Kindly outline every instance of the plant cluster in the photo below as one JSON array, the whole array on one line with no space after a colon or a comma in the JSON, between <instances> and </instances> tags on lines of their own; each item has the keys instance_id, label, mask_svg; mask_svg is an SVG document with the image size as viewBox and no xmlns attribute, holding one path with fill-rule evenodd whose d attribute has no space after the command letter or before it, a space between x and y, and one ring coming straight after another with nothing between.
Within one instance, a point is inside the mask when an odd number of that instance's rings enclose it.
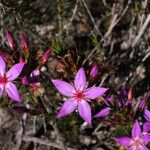
<instances>
[{"instance_id":1,"label":"plant cluster","mask_svg":"<svg viewBox=\"0 0 150 150\"><path fill-rule=\"evenodd\" d=\"M6 37L10 50L6 51L0 48L0 96L5 97L1 102L1 106L6 107L10 106L11 104L15 102L20 103L25 100L20 96L24 93L28 95L26 103L29 107L23 109L20 107L13 107L13 109L20 113L22 112L43 114L47 115L46 111L41 103L37 102L40 95L44 93L44 87L42 82L40 78L41 76L41 68L46 64L48 60L51 55L52 51L56 54L59 59L59 65L57 69L62 75L61 79L47 79L53 84L60 94L66 97L64 102L57 114L56 118L59 119L70 114L75 110L81 117L89 126L92 126L92 115L94 120L100 120L101 123L106 126L112 126L116 128L116 134L114 140L119 144L126 147L130 150L147 150L150 148L146 147L150 141L150 111L148 107L149 102L147 97L142 97L144 98L138 101L133 97L132 88L127 92L125 87L123 86L119 93L114 95L111 94L111 87L102 87L98 85L100 77L100 72L98 64L94 64L94 65L89 62L84 63L82 56L78 56L77 52L74 50L66 50L66 48L62 47L57 38L52 41L52 48L48 48L44 54L41 50L35 51L31 51L24 33L21 33L21 46L17 48L17 46L9 31L5 28L4 30ZM101 102L101 110L97 113L93 110L100 104ZM6 98L6 93L11 100L15 101L11 102ZM124 132L120 134L120 128L124 129ZM132 136L128 136L130 133L132 127ZM74 82L73 80L73 76L75 76ZM61 80L63 76L64 80ZM6 68L10 68L9 70Z\"/></svg>"}]
</instances>

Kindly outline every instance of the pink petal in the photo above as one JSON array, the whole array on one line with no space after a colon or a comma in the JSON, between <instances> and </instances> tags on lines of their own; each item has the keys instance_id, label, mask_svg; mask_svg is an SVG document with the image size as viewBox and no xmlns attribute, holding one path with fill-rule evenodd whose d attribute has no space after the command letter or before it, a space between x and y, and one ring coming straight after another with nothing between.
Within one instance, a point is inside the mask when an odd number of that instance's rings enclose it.
<instances>
[{"instance_id":1,"label":"pink petal","mask_svg":"<svg viewBox=\"0 0 150 150\"><path fill-rule=\"evenodd\" d=\"M103 117L107 116L110 112L110 108L108 107L103 109L102 109L99 113L94 116L95 117Z\"/></svg>"},{"instance_id":2,"label":"pink petal","mask_svg":"<svg viewBox=\"0 0 150 150\"><path fill-rule=\"evenodd\" d=\"M123 146L130 146L130 145L132 141L132 139L128 137L123 137L119 138L116 138L115 141L119 144Z\"/></svg>"},{"instance_id":3,"label":"pink petal","mask_svg":"<svg viewBox=\"0 0 150 150\"><path fill-rule=\"evenodd\" d=\"M143 144L140 149L141 150L148 150L150 149L145 146Z\"/></svg>"},{"instance_id":4,"label":"pink petal","mask_svg":"<svg viewBox=\"0 0 150 150\"><path fill-rule=\"evenodd\" d=\"M9 81L11 81L15 79L20 75L23 68L25 64L24 62L16 64L13 66L12 67L7 73L7 75L9 79Z\"/></svg>"},{"instance_id":5,"label":"pink petal","mask_svg":"<svg viewBox=\"0 0 150 150\"><path fill-rule=\"evenodd\" d=\"M4 76L3 75L5 74L6 66L5 62L2 56L0 56L0 75Z\"/></svg>"},{"instance_id":6,"label":"pink petal","mask_svg":"<svg viewBox=\"0 0 150 150\"><path fill-rule=\"evenodd\" d=\"M5 89L9 97L17 102L20 102L20 98L19 93L16 86L14 86L16 85L11 82L8 82L5 87Z\"/></svg>"},{"instance_id":7,"label":"pink petal","mask_svg":"<svg viewBox=\"0 0 150 150\"><path fill-rule=\"evenodd\" d=\"M75 85L76 90L83 91L86 87L86 77L85 72L83 68L80 68L75 77L74 85Z\"/></svg>"},{"instance_id":8,"label":"pink petal","mask_svg":"<svg viewBox=\"0 0 150 150\"><path fill-rule=\"evenodd\" d=\"M70 97L74 95L75 90L73 86L71 84L64 81L58 80L51 80L54 85L59 92L64 95Z\"/></svg>"},{"instance_id":9,"label":"pink petal","mask_svg":"<svg viewBox=\"0 0 150 150\"><path fill-rule=\"evenodd\" d=\"M144 114L144 118L148 121L150 121L150 111L146 109L145 108Z\"/></svg>"},{"instance_id":10,"label":"pink petal","mask_svg":"<svg viewBox=\"0 0 150 150\"><path fill-rule=\"evenodd\" d=\"M38 75L40 75L40 71L37 69L36 69L31 72L30 77L40 76Z\"/></svg>"},{"instance_id":11,"label":"pink petal","mask_svg":"<svg viewBox=\"0 0 150 150\"><path fill-rule=\"evenodd\" d=\"M88 99L94 99L99 97L103 95L108 89L106 88L94 87L90 87L92 88L88 88L84 94L85 94Z\"/></svg>"},{"instance_id":12,"label":"pink petal","mask_svg":"<svg viewBox=\"0 0 150 150\"><path fill-rule=\"evenodd\" d=\"M57 118L60 118L67 115L71 113L76 109L77 105L77 101L71 99L67 99L62 106L58 114L57 113Z\"/></svg>"},{"instance_id":13,"label":"pink petal","mask_svg":"<svg viewBox=\"0 0 150 150\"><path fill-rule=\"evenodd\" d=\"M80 102L79 100L78 107L79 113L82 118L90 125L91 125L91 110L90 106L85 100L81 100Z\"/></svg>"},{"instance_id":14,"label":"pink petal","mask_svg":"<svg viewBox=\"0 0 150 150\"><path fill-rule=\"evenodd\" d=\"M143 124L143 132L149 132L150 130L150 122L147 122Z\"/></svg>"},{"instance_id":15,"label":"pink petal","mask_svg":"<svg viewBox=\"0 0 150 150\"><path fill-rule=\"evenodd\" d=\"M134 138L139 137L141 133L141 129L139 124L137 120L136 121L133 126L132 131L132 138Z\"/></svg>"},{"instance_id":16,"label":"pink petal","mask_svg":"<svg viewBox=\"0 0 150 150\"><path fill-rule=\"evenodd\" d=\"M4 90L4 86L2 85L0 85L0 98L2 95Z\"/></svg>"},{"instance_id":17,"label":"pink petal","mask_svg":"<svg viewBox=\"0 0 150 150\"><path fill-rule=\"evenodd\" d=\"M136 146L134 145L133 145L129 147L128 150L137 150Z\"/></svg>"},{"instance_id":18,"label":"pink petal","mask_svg":"<svg viewBox=\"0 0 150 150\"><path fill-rule=\"evenodd\" d=\"M150 133L149 133L145 135L143 135L142 140L143 141L145 145L149 143L150 141Z\"/></svg>"}]
</instances>

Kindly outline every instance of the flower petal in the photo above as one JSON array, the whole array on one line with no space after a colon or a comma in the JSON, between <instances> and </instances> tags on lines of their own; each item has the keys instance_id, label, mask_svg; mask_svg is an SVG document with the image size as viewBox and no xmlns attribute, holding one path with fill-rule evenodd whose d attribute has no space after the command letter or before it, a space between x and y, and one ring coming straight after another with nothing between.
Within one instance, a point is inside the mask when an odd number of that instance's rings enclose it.
<instances>
[{"instance_id":1,"label":"flower petal","mask_svg":"<svg viewBox=\"0 0 150 150\"><path fill-rule=\"evenodd\" d=\"M145 145L149 143L150 141L150 133L147 134L142 136L142 141L143 141Z\"/></svg>"},{"instance_id":2,"label":"flower petal","mask_svg":"<svg viewBox=\"0 0 150 150\"><path fill-rule=\"evenodd\" d=\"M16 85L10 82L6 84L5 89L9 97L17 102L20 102L20 98L19 93L16 86L14 86Z\"/></svg>"},{"instance_id":3,"label":"flower petal","mask_svg":"<svg viewBox=\"0 0 150 150\"><path fill-rule=\"evenodd\" d=\"M123 146L130 146L130 145L132 141L132 139L128 137L119 137L121 138L116 138L115 141L119 144Z\"/></svg>"},{"instance_id":4,"label":"flower petal","mask_svg":"<svg viewBox=\"0 0 150 150\"><path fill-rule=\"evenodd\" d=\"M4 90L4 86L2 85L0 85L0 98L2 95Z\"/></svg>"},{"instance_id":5,"label":"flower petal","mask_svg":"<svg viewBox=\"0 0 150 150\"><path fill-rule=\"evenodd\" d=\"M103 109L98 113L93 117L103 117L107 116L110 112L110 108L108 107Z\"/></svg>"},{"instance_id":6,"label":"flower petal","mask_svg":"<svg viewBox=\"0 0 150 150\"><path fill-rule=\"evenodd\" d=\"M148 150L150 149L145 146L143 144L140 149L141 150Z\"/></svg>"},{"instance_id":7,"label":"flower petal","mask_svg":"<svg viewBox=\"0 0 150 150\"><path fill-rule=\"evenodd\" d=\"M64 81L58 80L51 80L54 85L59 92L65 96L66 96L70 97L74 95L75 89L71 84Z\"/></svg>"},{"instance_id":8,"label":"flower petal","mask_svg":"<svg viewBox=\"0 0 150 150\"><path fill-rule=\"evenodd\" d=\"M86 77L85 72L83 68L80 68L75 77L74 83L76 90L83 91L86 87Z\"/></svg>"},{"instance_id":9,"label":"flower petal","mask_svg":"<svg viewBox=\"0 0 150 150\"><path fill-rule=\"evenodd\" d=\"M3 76L5 72L6 68L6 65L4 60L2 56L0 56L0 75L2 75Z\"/></svg>"},{"instance_id":10,"label":"flower petal","mask_svg":"<svg viewBox=\"0 0 150 150\"><path fill-rule=\"evenodd\" d=\"M91 125L91 110L90 106L85 100L81 100L80 102L79 100L78 107L79 113L82 118L90 125Z\"/></svg>"},{"instance_id":11,"label":"flower petal","mask_svg":"<svg viewBox=\"0 0 150 150\"><path fill-rule=\"evenodd\" d=\"M144 118L148 121L150 121L150 111L146 109L145 108L144 114Z\"/></svg>"},{"instance_id":12,"label":"flower petal","mask_svg":"<svg viewBox=\"0 0 150 150\"><path fill-rule=\"evenodd\" d=\"M141 129L139 124L137 120L136 121L133 126L132 131L132 138L134 138L139 137L141 133Z\"/></svg>"},{"instance_id":13,"label":"flower petal","mask_svg":"<svg viewBox=\"0 0 150 150\"><path fill-rule=\"evenodd\" d=\"M88 99L94 99L99 97L103 95L108 89L108 88L92 87L90 88L88 88L84 94L85 94Z\"/></svg>"},{"instance_id":14,"label":"flower petal","mask_svg":"<svg viewBox=\"0 0 150 150\"><path fill-rule=\"evenodd\" d=\"M143 124L143 132L149 132L150 130L150 122L147 122Z\"/></svg>"},{"instance_id":15,"label":"flower petal","mask_svg":"<svg viewBox=\"0 0 150 150\"><path fill-rule=\"evenodd\" d=\"M7 73L7 77L9 78L9 81L11 81L17 78L20 74L25 64L24 62L16 64L13 66L12 67Z\"/></svg>"},{"instance_id":16,"label":"flower petal","mask_svg":"<svg viewBox=\"0 0 150 150\"><path fill-rule=\"evenodd\" d=\"M71 113L76 109L77 105L77 101L71 99L67 99L62 106L58 114L57 113L57 118L60 118L67 115Z\"/></svg>"}]
</instances>

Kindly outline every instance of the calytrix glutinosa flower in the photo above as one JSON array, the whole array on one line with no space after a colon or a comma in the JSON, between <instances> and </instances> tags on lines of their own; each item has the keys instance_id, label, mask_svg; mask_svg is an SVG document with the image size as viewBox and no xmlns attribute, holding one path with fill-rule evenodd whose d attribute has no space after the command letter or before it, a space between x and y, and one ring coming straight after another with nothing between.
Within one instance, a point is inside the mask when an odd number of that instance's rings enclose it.
<instances>
[{"instance_id":1,"label":"calytrix glutinosa flower","mask_svg":"<svg viewBox=\"0 0 150 150\"><path fill-rule=\"evenodd\" d=\"M6 65L4 60L0 55L0 97L5 90L6 92L10 98L18 102L20 102L20 98L19 93L16 86L13 82L20 74L25 64L26 63L20 63L14 65L14 67L13 65L9 71L6 71Z\"/></svg>"},{"instance_id":2,"label":"calytrix glutinosa flower","mask_svg":"<svg viewBox=\"0 0 150 150\"><path fill-rule=\"evenodd\" d=\"M141 131L140 125L139 125L138 121L136 121L133 126L132 131L132 137L124 137L116 138L115 141L121 145L127 147L128 147L129 150L147 150L149 149L145 146L150 142L150 134L147 134L143 135Z\"/></svg>"},{"instance_id":3,"label":"calytrix glutinosa flower","mask_svg":"<svg viewBox=\"0 0 150 150\"><path fill-rule=\"evenodd\" d=\"M74 84L71 84L67 82L59 80L52 80L52 82L58 91L65 96L68 97L66 101L65 101L58 114L57 113L57 118L60 118L67 115L71 113L77 108L79 111L80 116L90 125L91 125L91 109L89 104L88 103L89 101L101 96L109 89L105 88L92 86L94 87L91 87L87 88L86 77L85 72L83 68L80 68L75 77Z\"/></svg>"}]
</instances>

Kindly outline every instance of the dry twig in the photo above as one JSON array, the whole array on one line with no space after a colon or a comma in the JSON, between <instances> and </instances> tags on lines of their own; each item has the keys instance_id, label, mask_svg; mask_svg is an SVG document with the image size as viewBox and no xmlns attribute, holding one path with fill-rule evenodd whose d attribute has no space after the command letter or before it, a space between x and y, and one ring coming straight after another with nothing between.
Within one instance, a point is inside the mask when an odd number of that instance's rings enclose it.
<instances>
[{"instance_id":1,"label":"dry twig","mask_svg":"<svg viewBox=\"0 0 150 150\"><path fill-rule=\"evenodd\" d=\"M102 34L98 28L92 15L87 5L84 0L81 0L81 4L82 3L90 18L93 24L96 31L100 36L102 39L102 41L106 41L105 40Z\"/></svg>"},{"instance_id":2,"label":"dry twig","mask_svg":"<svg viewBox=\"0 0 150 150\"><path fill-rule=\"evenodd\" d=\"M32 142L44 145L52 147L57 148L61 150L63 150L63 147L60 145L56 143L52 142L48 140L46 140L39 138L28 136L24 135L23 138L24 141L28 142Z\"/></svg>"}]
</instances>

